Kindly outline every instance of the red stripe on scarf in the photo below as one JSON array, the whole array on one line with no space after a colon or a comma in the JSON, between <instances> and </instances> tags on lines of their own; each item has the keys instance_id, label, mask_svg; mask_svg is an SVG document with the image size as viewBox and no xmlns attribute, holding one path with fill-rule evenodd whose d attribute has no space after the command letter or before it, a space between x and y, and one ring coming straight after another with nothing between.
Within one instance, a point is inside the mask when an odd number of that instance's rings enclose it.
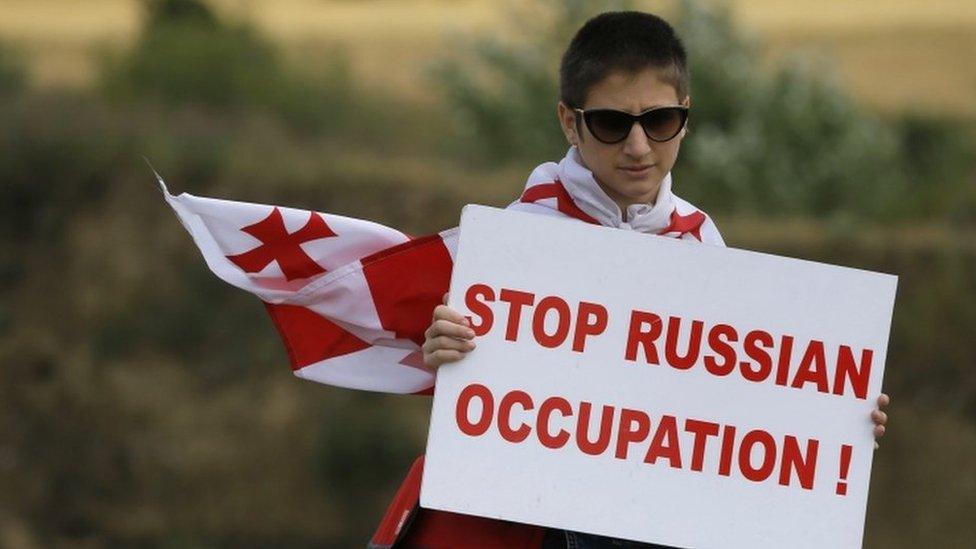
<instances>
[{"instance_id":1,"label":"red stripe on scarf","mask_svg":"<svg viewBox=\"0 0 976 549\"><path fill-rule=\"evenodd\" d=\"M600 225L599 221L587 214L578 207L559 180L553 181L555 182L536 185L525 190L520 198L520 202L527 203L533 203L543 199L554 198L556 199L558 211L569 216L591 224Z\"/></svg>"}]
</instances>

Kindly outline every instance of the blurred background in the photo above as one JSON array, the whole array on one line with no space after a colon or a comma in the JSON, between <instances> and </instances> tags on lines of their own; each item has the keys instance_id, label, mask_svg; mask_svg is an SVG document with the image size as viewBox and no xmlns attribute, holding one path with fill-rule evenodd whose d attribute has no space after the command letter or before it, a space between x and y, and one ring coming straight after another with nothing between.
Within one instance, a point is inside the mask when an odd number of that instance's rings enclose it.
<instances>
[{"instance_id":1,"label":"blurred background","mask_svg":"<svg viewBox=\"0 0 976 549\"><path fill-rule=\"evenodd\" d=\"M661 13L678 27L692 58L692 130L675 171L676 191L712 214L730 245L896 274L900 279L884 388L893 396L891 428L875 458L865 537L866 547L973 547L976 542L976 84L976 4L968 0L861 0L603 2L574 0L492 1L406 0L157 0L0 0L0 532L0 547L363 547L410 462L424 449L429 400L335 389L295 379L289 372L284 349L258 300L215 279L160 194L141 156L149 157L175 191L313 209L375 220L418 235L454 226L465 202L503 206L518 195L532 166L562 157L566 146L555 119L557 59L578 25L599 11L624 5Z\"/></svg>"}]
</instances>

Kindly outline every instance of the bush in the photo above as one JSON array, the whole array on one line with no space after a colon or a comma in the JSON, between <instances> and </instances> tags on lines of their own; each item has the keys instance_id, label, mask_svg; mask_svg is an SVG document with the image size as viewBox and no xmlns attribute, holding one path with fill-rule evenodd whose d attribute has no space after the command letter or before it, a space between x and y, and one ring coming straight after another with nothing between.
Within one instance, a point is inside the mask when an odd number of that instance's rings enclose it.
<instances>
[{"instance_id":1,"label":"bush","mask_svg":"<svg viewBox=\"0 0 976 549\"><path fill-rule=\"evenodd\" d=\"M26 88L27 78L23 60L16 52L8 46L0 43L0 97L15 95Z\"/></svg>"},{"instance_id":2,"label":"bush","mask_svg":"<svg viewBox=\"0 0 976 549\"><path fill-rule=\"evenodd\" d=\"M446 59L435 66L434 76L455 111L459 136L466 142L468 150L461 152L482 162L517 161L535 161L560 157L566 149L566 143L555 122L556 102L558 98L558 60L575 31L585 20L601 11L629 8L631 3L616 1L584 2L572 0L539 2L535 12L527 7L511 16L512 26L520 29L520 35L534 37L529 43L510 43L495 37L485 37L468 44L463 59Z\"/></svg>"},{"instance_id":3,"label":"bush","mask_svg":"<svg viewBox=\"0 0 976 549\"><path fill-rule=\"evenodd\" d=\"M335 59L319 78L298 74L287 67L275 46L248 23L224 23L200 0L155 0L147 3L146 21L136 47L118 57L108 59L103 70L102 81L104 91L109 97L131 101L155 101L169 106L190 105L236 114L251 110L265 111L280 117L296 129L312 131L331 129L341 130L351 125L355 94L349 65L341 52L329 52Z\"/></svg>"},{"instance_id":4,"label":"bush","mask_svg":"<svg viewBox=\"0 0 976 549\"><path fill-rule=\"evenodd\" d=\"M906 182L900 169L898 144L894 132L862 109L845 92L829 80L830 65L794 58L770 74L760 69L755 44L735 30L727 11L709 9L694 2L683 2L679 19L680 31L686 43L693 80L693 113L691 137L685 141L685 155L679 166L679 180L692 200L741 212L781 215L802 214L820 216L846 211L878 218L897 206L897 199Z\"/></svg>"},{"instance_id":5,"label":"bush","mask_svg":"<svg viewBox=\"0 0 976 549\"><path fill-rule=\"evenodd\" d=\"M972 192L965 190L974 170L972 146L961 132L913 120L903 124L886 122L864 108L832 81L830 63L796 57L770 72L761 68L756 44L736 30L727 11L691 0L684 0L673 19L689 53L693 102L689 136L676 169L678 192L710 211L771 216L840 216L878 221L910 217L946 215L959 220L971 215L958 204L972 204ZM554 116L558 92L558 58L574 31L590 16L619 4L584 5L575 1L544 2L545 21L558 21L548 33L527 27L521 34L532 39L513 43L490 37L476 42L468 59L444 62L436 74L458 114L460 132L468 145L467 154L487 162L537 162L560 157L566 146ZM920 190L959 198L944 203L929 196L921 209L916 196Z\"/></svg>"}]
</instances>

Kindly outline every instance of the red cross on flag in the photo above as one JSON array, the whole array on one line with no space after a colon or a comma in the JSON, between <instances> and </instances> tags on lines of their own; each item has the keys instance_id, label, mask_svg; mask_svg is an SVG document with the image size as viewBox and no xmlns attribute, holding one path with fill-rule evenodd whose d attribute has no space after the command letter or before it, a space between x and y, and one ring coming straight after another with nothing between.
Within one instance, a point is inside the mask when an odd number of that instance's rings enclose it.
<instances>
[{"instance_id":1,"label":"red cross on flag","mask_svg":"<svg viewBox=\"0 0 976 549\"><path fill-rule=\"evenodd\" d=\"M379 224L341 216L289 208L200 197L184 193L173 197L157 174L164 196L199 248L210 269L223 280L258 296L264 303L286 347L294 374L301 378L344 387L396 393L428 392L433 386L433 375L422 366L421 344L433 310L448 289L456 241L456 228L418 240Z\"/></svg>"},{"instance_id":2,"label":"red cross on flag","mask_svg":"<svg viewBox=\"0 0 976 549\"><path fill-rule=\"evenodd\" d=\"M396 393L428 392L433 386L434 376L423 367L420 349L432 311L449 287L457 238L457 228L414 240L399 231L372 222L299 209L199 197L188 194L171 195L157 174L164 196L194 240L211 270L221 279L258 296L264 302L285 345L296 376L336 386ZM599 219L585 212L558 178L538 169L530 178L526 191L509 209L533 205L533 213L551 215L577 222L614 226L619 219ZM666 224L652 228L658 235L675 238L722 244L721 236L704 214L683 201L674 207Z\"/></svg>"},{"instance_id":3,"label":"red cross on flag","mask_svg":"<svg viewBox=\"0 0 976 549\"><path fill-rule=\"evenodd\" d=\"M304 243L337 236L328 226L320 214L311 211L305 226L293 232L288 232L280 208L274 207L268 216L255 224L240 228L242 232L248 233L260 241L260 245L245 252L226 257L247 273L259 273L274 261L287 281L298 279L307 279L326 272L324 268L310 257L301 246Z\"/></svg>"}]
</instances>

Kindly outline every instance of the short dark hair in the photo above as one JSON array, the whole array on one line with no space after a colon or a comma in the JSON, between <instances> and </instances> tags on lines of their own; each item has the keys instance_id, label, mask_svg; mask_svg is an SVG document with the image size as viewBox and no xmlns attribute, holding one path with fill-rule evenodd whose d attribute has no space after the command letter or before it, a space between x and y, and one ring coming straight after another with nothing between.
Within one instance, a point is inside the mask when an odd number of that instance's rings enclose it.
<instances>
[{"instance_id":1,"label":"short dark hair","mask_svg":"<svg viewBox=\"0 0 976 549\"><path fill-rule=\"evenodd\" d=\"M687 97L689 90L689 74L685 49L672 27L660 17L647 13L632 11L603 13L587 21L574 36L562 58L560 69L560 93L562 101L572 108L581 108L590 89L613 71L622 70L635 73L647 68L661 69L661 77L669 84L673 85L680 99Z\"/></svg>"}]
</instances>

